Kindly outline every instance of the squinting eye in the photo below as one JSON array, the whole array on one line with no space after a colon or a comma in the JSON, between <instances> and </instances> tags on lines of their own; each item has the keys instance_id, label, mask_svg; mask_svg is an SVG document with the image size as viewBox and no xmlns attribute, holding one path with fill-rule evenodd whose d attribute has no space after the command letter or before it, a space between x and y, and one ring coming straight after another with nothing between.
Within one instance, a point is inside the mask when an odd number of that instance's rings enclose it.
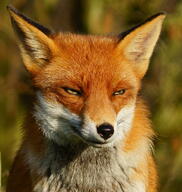
<instances>
[{"instance_id":1,"label":"squinting eye","mask_svg":"<svg viewBox=\"0 0 182 192\"><path fill-rule=\"evenodd\" d=\"M70 94L78 96L81 96L82 95L81 91L70 88L66 87L63 87L64 91L65 91Z\"/></svg>"},{"instance_id":2,"label":"squinting eye","mask_svg":"<svg viewBox=\"0 0 182 192\"><path fill-rule=\"evenodd\" d=\"M126 90L124 89L120 89L122 90L119 90L113 93L114 97L116 95L123 95L124 94Z\"/></svg>"}]
</instances>

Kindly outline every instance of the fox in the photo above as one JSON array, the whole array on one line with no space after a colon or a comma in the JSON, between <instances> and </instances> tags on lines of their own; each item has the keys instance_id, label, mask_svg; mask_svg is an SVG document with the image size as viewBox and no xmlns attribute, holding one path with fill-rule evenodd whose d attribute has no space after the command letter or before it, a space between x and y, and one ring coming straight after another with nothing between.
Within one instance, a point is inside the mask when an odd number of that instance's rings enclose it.
<instances>
[{"instance_id":1,"label":"fox","mask_svg":"<svg viewBox=\"0 0 182 192\"><path fill-rule=\"evenodd\" d=\"M163 22L166 14L162 12L155 14L143 22L118 35L88 35L65 32L56 33L22 14L12 6L8 6L12 25L18 38L18 43L24 65L30 76L34 90L34 102L29 110L22 127L23 131L22 143L15 157L7 182L7 192L158 192L158 176L155 161L153 155L153 139L155 134L151 125L150 114L147 106L139 93L141 89L141 82L146 72L155 46L159 38Z\"/></svg>"}]
</instances>

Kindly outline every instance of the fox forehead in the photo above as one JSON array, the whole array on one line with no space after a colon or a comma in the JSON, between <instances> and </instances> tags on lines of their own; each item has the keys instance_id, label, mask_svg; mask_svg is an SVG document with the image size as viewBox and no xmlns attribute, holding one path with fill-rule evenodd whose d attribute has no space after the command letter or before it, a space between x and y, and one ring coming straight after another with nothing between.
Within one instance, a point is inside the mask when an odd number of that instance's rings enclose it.
<instances>
[{"instance_id":1,"label":"fox forehead","mask_svg":"<svg viewBox=\"0 0 182 192\"><path fill-rule=\"evenodd\" d=\"M66 83L72 84L76 84L79 86L90 86L87 84L91 83L93 85L94 83L102 85L104 83L111 84L111 81L114 86L122 83L129 86L135 86L137 83L137 79L131 66L129 62L122 56L121 51L118 55L115 49L118 39L114 37L107 37L70 34L65 34L61 33L53 37L54 41L57 46L59 51L57 55L53 57L49 64L42 69L35 79L35 83L40 86L55 86Z\"/></svg>"}]
</instances>

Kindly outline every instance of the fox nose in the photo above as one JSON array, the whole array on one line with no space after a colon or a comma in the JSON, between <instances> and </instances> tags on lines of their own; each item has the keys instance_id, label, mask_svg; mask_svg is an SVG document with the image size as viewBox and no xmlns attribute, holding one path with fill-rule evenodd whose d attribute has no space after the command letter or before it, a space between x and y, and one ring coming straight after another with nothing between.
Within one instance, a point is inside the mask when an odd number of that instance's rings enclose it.
<instances>
[{"instance_id":1,"label":"fox nose","mask_svg":"<svg viewBox=\"0 0 182 192\"><path fill-rule=\"evenodd\" d=\"M97 127L97 133L105 140L106 140L112 136L114 132L114 130L113 126L107 123L104 123L98 126Z\"/></svg>"}]
</instances>

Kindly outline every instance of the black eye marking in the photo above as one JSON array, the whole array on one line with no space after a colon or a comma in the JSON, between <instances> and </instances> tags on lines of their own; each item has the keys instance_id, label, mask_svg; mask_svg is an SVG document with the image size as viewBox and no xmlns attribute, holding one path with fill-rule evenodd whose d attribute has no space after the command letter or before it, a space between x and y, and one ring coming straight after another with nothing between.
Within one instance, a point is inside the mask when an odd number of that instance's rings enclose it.
<instances>
[{"instance_id":1,"label":"black eye marking","mask_svg":"<svg viewBox=\"0 0 182 192\"><path fill-rule=\"evenodd\" d=\"M127 91L124 89L120 89L122 90L119 90L115 92L113 92L113 96L122 95Z\"/></svg>"},{"instance_id":2,"label":"black eye marking","mask_svg":"<svg viewBox=\"0 0 182 192\"><path fill-rule=\"evenodd\" d=\"M79 96L83 95L81 94L83 93L79 90L76 90L72 88L65 87L61 87L65 90L64 91L72 95Z\"/></svg>"}]
</instances>

